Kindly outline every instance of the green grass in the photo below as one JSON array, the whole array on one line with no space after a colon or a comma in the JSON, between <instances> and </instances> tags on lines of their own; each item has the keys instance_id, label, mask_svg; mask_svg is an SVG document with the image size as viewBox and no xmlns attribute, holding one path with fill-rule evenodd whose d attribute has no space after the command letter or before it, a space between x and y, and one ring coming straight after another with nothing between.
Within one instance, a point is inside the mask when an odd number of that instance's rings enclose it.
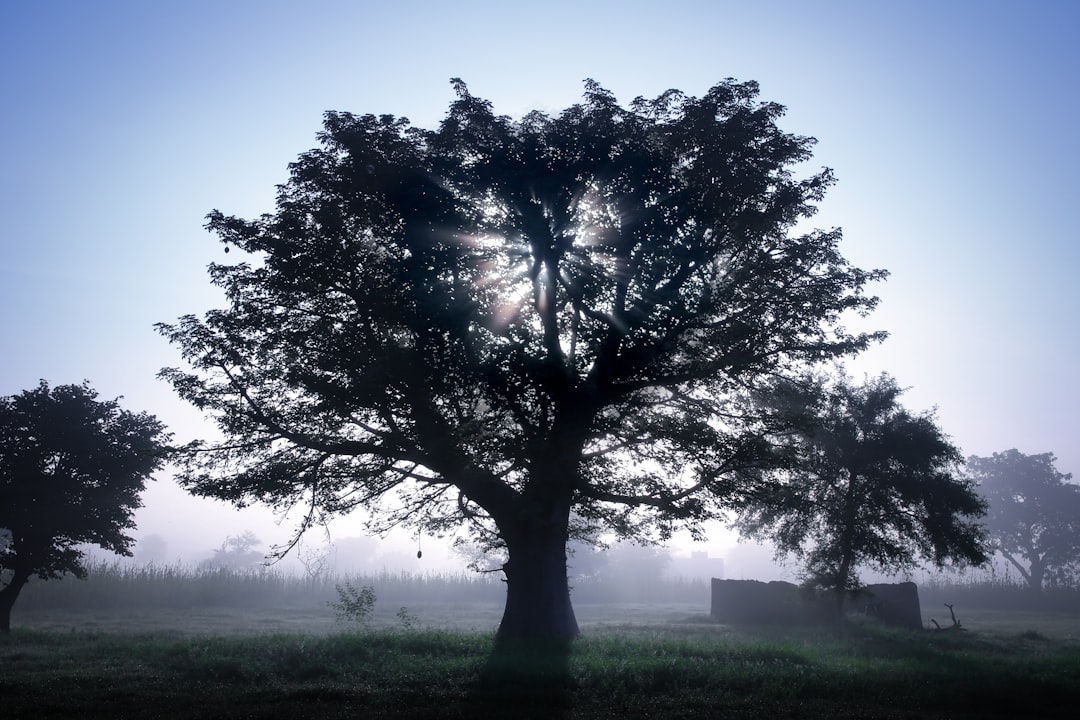
<instances>
[{"instance_id":1,"label":"green grass","mask_svg":"<svg viewBox=\"0 0 1080 720\"><path fill-rule=\"evenodd\" d=\"M537 717L610 718L900 718L1073 717L1080 704L1080 617L1074 587L1035 597L1009 586L943 584L921 591L924 620L951 624L945 602L953 604L965 631L907 632L856 624L845 638L812 628L735 628L711 622L699 583L660 583L631 602L616 603L609 587L574 587L575 608L584 633L565 661L571 688L530 693L511 683L500 689L480 688L480 678L504 677L489 660L506 590L484 576L385 574L344 580L375 587L377 599L369 630L346 634L327 603L336 598L334 577L316 582L272 573L203 573L179 567L139 568L104 565L93 568L89 579L30 583L15 606L12 635L0 638L0 718L336 718L341 717L526 718ZM398 613L403 606L420 630L403 630Z\"/></svg>"},{"instance_id":2,"label":"green grass","mask_svg":"<svg viewBox=\"0 0 1080 720\"><path fill-rule=\"evenodd\" d=\"M515 690L509 687L497 700L472 694L492 650L492 634L443 630L408 631L380 629L350 634L272 633L228 635L172 631L126 632L19 629L0 641L0 713L5 718L135 718L408 717L469 718L482 716L604 718L641 717L684 718L716 717L893 718L1073 717L1080 700L1080 642L1051 636L1035 627L1019 632L905 632L858 624L842 639L820 630L731 629L699 618L670 622L593 625L572 647L568 665L573 687L555 708L533 699L509 709Z\"/></svg>"},{"instance_id":3,"label":"green grass","mask_svg":"<svg viewBox=\"0 0 1080 720\"><path fill-rule=\"evenodd\" d=\"M0 678L0 694L5 718L83 717L88 718L155 717L347 717L360 711L382 715L402 707L420 714L430 705L460 701L465 691L450 681L475 676L487 655L488 644L482 636L433 632L400 634L376 633L328 636L272 635L237 637L200 636L168 634L57 633L26 631L0 642L0 662L6 670Z\"/></svg>"}]
</instances>

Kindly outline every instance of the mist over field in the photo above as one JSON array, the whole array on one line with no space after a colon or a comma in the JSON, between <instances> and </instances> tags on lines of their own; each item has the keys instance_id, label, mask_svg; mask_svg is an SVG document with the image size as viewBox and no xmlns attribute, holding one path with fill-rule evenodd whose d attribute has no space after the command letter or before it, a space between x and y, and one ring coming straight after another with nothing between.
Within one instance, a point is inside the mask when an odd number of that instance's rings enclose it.
<instances>
[{"instance_id":1,"label":"mist over field","mask_svg":"<svg viewBox=\"0 0 1080 720\"><path fill-rule=\"evenodd\" d=\"M317 530L312 531L280 560L272 557L269 544L253 531L242 528L217 537L215 545L201 544L197 537L173 544L164 534L140 532L133 556L126 558L104 552L92 546L84 547L91 561L128 567L175 566L192 568L224 566L234 569L258 571L268 570L289 575L309 575L317 564L321 572L331 575L346 575L388 573L441 574L478 573L468 565L477 559L485 570L494 562L465 547L456 549L447 542L434 538L417 538L404 533L395 533L384 539L370 536L329 536ZM603 549L572 544L569 562L570 573L575 575L614 574L646 578L678 578L706 580L712 577L732 577L771 580L791 577L792 568L776 562L769 546L751 542L738 542L727 548L723 555L712 554L700 544L691 546L689 552L666 546L642 546L629 543L617 543ZM222 563L222 546L245 534L259 541Z\"/></svg>"}]
</instances>

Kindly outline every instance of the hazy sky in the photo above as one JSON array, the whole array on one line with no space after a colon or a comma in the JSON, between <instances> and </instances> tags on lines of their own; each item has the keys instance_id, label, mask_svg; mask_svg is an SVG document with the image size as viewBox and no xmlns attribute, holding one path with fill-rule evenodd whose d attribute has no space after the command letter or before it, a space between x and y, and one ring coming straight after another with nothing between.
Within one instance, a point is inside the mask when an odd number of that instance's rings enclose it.
<instances>
[{"instance_id":1,"label":"hazy sky","mask_svg":"<svg viewBox=\"0 0 1080 720\"><path fill-rule=\"evenodd\" d=\"M724 77L760 81L763 97L789 107L782 128L820 139L811 169L829 165L839 177L814 224L844 227L844 253L856 265L890 269L892 278L874 288L883 301L868 326L890 332L890 339L848 366L855 375L888 371L910 389L904 401L915 410L938 406L940 423L968 455L1016 448L1028 453L1054 451L1061 471L1080 473L1078 437L1080 286L1074 279L1078 259L1080 60L1080 4L1071 0L1018 2L983 0L665 2L397 2L145 2L2 0L0 9L0 394L86 379L107 398L123 395L125 408L154 412L184 440L205 432L201 419L154 376L161 367L180 363L177 351L156 335L151 325L219 304L204 270L209 262L226 260L219 243L201 228L208 210L250 217L269 210L288 163L313 145L326 109L405 115L419 126L434 127L454 97L448 79L459 75L501 113L517 116L533 108L556 112L581 99L583 78L594 78L625 101L675 88L698 96ZM258 511L236 512L180 494L166 473L147 495L139 531L162 533L176 547L214 547L229 533L251 527L267 541L286 537Z\"/></svg>"}]
</instances>

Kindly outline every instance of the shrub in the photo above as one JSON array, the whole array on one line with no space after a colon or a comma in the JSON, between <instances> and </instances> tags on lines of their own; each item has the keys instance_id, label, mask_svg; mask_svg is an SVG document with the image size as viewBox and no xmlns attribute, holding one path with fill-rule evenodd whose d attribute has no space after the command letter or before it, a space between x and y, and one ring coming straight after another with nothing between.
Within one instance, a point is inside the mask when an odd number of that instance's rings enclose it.
<instances>
[{"instance_id":1,"label":"shrub","mask_svg":"<svg viewBox=\"0 0 1080 720\"><path fill-rule=\"evenodd\" d=\"M335 616L339 622L352 623L365 627L370 621L376 599L374 588L370 586L355 587L350 581L336 584L335 589L339 598L337 602L329 602L328 604L335 612Z\"/></svg>"},{"instance_id":2,"label":"shrub","mask_svg":"<svg viewBox=\"0 0 1080 720\"><path fill-rule=\"evenodd\" d=\"M409 611L407 607L403 606L396 612L396 617L400 626L404 630L410 630L415 627L417 620L416 616Z\"/></svg>"}]
</instances>

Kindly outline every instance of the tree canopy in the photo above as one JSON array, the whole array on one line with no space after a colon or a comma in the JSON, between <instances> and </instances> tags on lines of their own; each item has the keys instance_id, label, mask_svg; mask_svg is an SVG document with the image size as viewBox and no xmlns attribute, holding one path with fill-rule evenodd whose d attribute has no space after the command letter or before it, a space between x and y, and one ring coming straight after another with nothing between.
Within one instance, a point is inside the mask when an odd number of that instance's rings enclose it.
<instances>
[{"instance_id":1,"label":"tree canopy","mask_svg":"<svg viewBox=\"0 0 1080 720\"><path fill-rule=\"evenodd\" d=\"M845 593L859 587L858 567L889 573L912 567L922 558L940 566L952 561L982 563L987 559L980 519L986 508L971 482L959 473L963 456L941 431L932 413L913 414L898 402L903 391L892 377L884 374L858 385L842 376L829 383L815 378L803 383L779 382L766 395L766 401L792 414L795 431L790 437L788 465L761 487L752 488L736 524L750 535L774 540L779 553L801 557L810 583L836 592L839 611Z\"/></svg>"},{"instance_id":2,"label":"tree canopy","mask_svg":"<svg viewBox=\"0 0 1080 720\"><path fill-rule=\"evenodd\" d=\"M226 292L227 307L159 326L192 367L161 372L181 396L213 415L226 438L192 452L180 480L194 492L238 502L307 507L304 525L359 508L371 512L373 531L408 522L440 534L466 523L475 538L506 549L507 604L499 637L565 637L577 633L566 578L565 542L600 531L657 539L722 515L742 477L768 462L770 421L741 401L746 389L765 378L859 351L882 334L848 333L840 322L850 313L866 313L877 303L863 288L886 273L853 268L839 253L840 230L801 230L834 178L828 169L797 176L815 140L782 132L775 124L784 108L758 99L757 83L724 80L698 99L673 90L623 106L598 83L586 82L584 100L553 116L536 111L510 120L454 79L456 98L437 130L416 129L405 118L328 112L318 146L293 162L273 212L249 221L213 211L206 226L228 247L243 251L240 263L211 265L211 281Z\"/></svg>"},{"instance_id":3,"label":"tree canopy","mask_svg":"<svg viewBox=\"0 0 1080 720\"><path fill-rule=\"evenodd\" d=\"M1080 575L1080 486L1071 483L1071 474L1059 472L1055 466L1055 456L1051 453L1028 455L1012 449L986 457L971 456L968 460L968 468L989 504L987 524L994 549L1016 568L1031 588L1040 590L1046 582L1071 585Z\"/></svg>"},{"instance_id":4,"label":"tree canopy","mask_svg":"<svg viewBox=\"0 0 1080 720\"><path fill-rule=\"evenodd\" d=\"M4 574L0 597L0 630L10 630L10 611L25 582L34 575L45 580L69 573L84 577L82 544L92 544L121 555L130 555L133 540L126 532L134 527L133 513L141 504L140 495L152 473L164 463L164 444L169 439L162 424L151 415L122 410L116 401L99 401L96 394L87 384L50 387L43 380L37 388L0 399L0 528L8 530L6 547L0 547L0 570Z\"/></svg>"}]
</instances>

